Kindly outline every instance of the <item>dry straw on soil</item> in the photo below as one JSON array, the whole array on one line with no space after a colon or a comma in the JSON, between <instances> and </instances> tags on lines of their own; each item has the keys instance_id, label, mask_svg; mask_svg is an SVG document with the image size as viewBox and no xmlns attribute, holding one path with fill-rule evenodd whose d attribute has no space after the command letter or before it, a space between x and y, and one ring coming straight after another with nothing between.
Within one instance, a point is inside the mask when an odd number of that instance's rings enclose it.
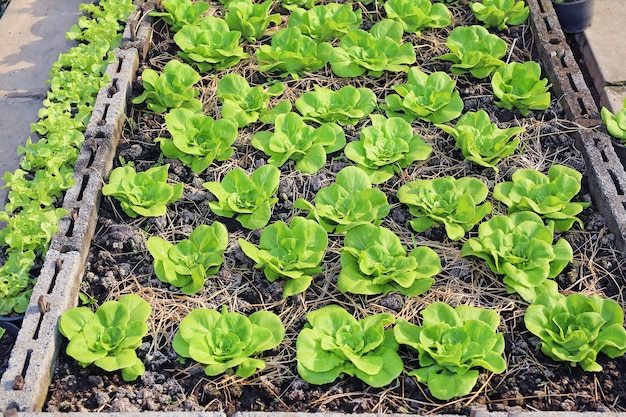
<instances>
[{"instance_id":1,"label":"dry straw on soil","mask_svg":"<svg viewBox=\"0 0 626 417\"><path fill-rule=\"evenodd\" d=\"M564 164L584 172L586 166L569 133L582 128L566 120L556 98L549 110L524 118L515 113L501 111L493 105L490 84L459 75L457 85L469 111L484 107L502 127L524 126L519 150L500 164L498 173L465 162L450 137L426 123L414 122L415 131L434 148L429 160L416 163L380 186L394 206L382 225L394 231L409 250L421 244L435 249L444 266L433 287L425 294L414 298L396 294L367 297L343 294L335 286L343 237L331 234L323 271L305 293L283 300L281 282L269 283L238 248L237 239L241 237L257 244L260 232L240 229L235 222L215 217L206 206L211 197L201 183L220 179L230 170L238 166L249 171L265 162L267 158L248 144L253 134L264 127L258 123L240 131L234 156L229 161L212 165L208 171L197 176L174 161L160 159L154 137L168 136L162 116L148 113L143 106L134 106L118 152L125 162L132 162L140 171L160 162L171 163L171 179L185 181L185 195L163 218L131 220L122 214L115 202L104 198L100 212L99 228L92 247L83 290L100 302L128 293L138 294L153 306L148 337L142 352L150 375L159 374L181 386L181 393L171 399L172 405L157 405L157 409L237 411L249 410L437 413L464 411L473 404L484 403L496 411L508 405L524 405L527 409L554 410L560 409L625 411L626 390L610 391L593 376L586 376L590 383L582 387L563 385L563 375L581 375L580 371L548 360L537 351L522 322L526 305L518 296L507 294L501 281L480 259L460 257L461 242L450 242L440 228L416 234L406 227L409 211L395 200L396 189L409 181L447 176L474 176L484 181L491 190L497 182L509 180L515 169L534 168L545 172L552 164ZM423 386L404 376L385 389L372 389L348 377L323 387L308 386L297 374L295 364L295 340L306 320L305 313L331 303L343 306L359 318L385 311L412 322L420 322L419 311L434 301L479 306L497 311L503 317L499 330L506 334L508 370L502 375L483 374L470 395L447 402L435 401ZM177 362L170 343L181 319L197 307L219 308L223 305L245 314L264 309L277 313L288 331L281 346L264 355L268 368L246 380L230 375L207 378L198 364ZM218 220L228 224L230 234L224 265L216 277L210 277L199 294L188 297L158 281L151 271L151 259L144 246L148 235L157 235L172 241L183 239L198 225ZM624 305L625 260L615 250L602 218L590 208L584 212L585 230L574 229L562 235L574 247L574 259L557 280L563 293L573 291L610 296ZM282 166L279 201L271 221L289 219L297 213L291 206L298 197L312 201L317 190L332 183L338 170L350 163L340 154L332 155L323 170L311 177ZM287 87L283 97L292 101L317 85L337 89L347 84L371 88L382 103L393 85L406 81L405 73L386 73L380 78L360 77L354 80L340 79L327 69L297 79L283 79ZM228 70L204 76L199 84L206 114L218 119L221 109L214 93L221 75L231 72L244 75L252 84L265 81L266 74L258 74L254 57ZM407 37L415 46L418 65L427 72L447 68L445 63L431 59L446 52L445 39L452 27ZM83 377L100 371L92 368L78 371L63 354L49 401L49 407L73 412L88 408L88 393L72 393L74 400L64 400L58 391L72 371ZM509 46L508 61L526 61L533 58L533 37L525 24L501 34ZM166 26L155 25L155 43L144 66L160 70L177 52ZM124 397L119 387L134 393L151 385L144 380L134 386L105 375L105 386L110 398ZM466 4L449 6L453 13L453 26L475 23ZM362 121L353 128L345 128L348 140L357 140ZM507 209L489 197L494 209L492 215L505 214ZM375 20L382 16L380 5L376 11L363 8L364 14ZM402 349L405 364L417 365L412 353ZM102 411L114 409L109 402L97 406ZM245 47L252 57L256 44ZM585 189L578 198L589 200ZM151 362L156 356L163 360L158 364Z\"/></svg>"}]
</instances>

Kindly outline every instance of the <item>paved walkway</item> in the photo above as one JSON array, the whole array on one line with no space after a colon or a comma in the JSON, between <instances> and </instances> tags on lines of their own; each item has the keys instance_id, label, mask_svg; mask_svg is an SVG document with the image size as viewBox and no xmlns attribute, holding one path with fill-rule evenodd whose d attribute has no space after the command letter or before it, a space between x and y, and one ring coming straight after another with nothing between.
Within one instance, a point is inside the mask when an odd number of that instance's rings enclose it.
<instances>
[{"instance_id":1,"label":"paved walkway","mask_svg":"<svg viewBox=\"0 0 626 417\"><path fill-rule=\"evenodd\" d=\"M18 146L24 144L30 135L30 125L38 120L37 112L41 108L47 89L46 83L52 65L58 58L59 54L68 50L75 43L65 40L65 34L83 13L79 11L79 5L85 0L12 0L0 22L0 187L6 183L1 178L6 171L12 172L19 167L17 152ZM4 202L8 190L2 189L0 193L0 209L4 209Z\"/></svg>"},{"instance_id":2,"label":"paved walkway","mask_svg":"<svg viewBox=\"0 0 626 417\"><path fill-rule=\"evenodd\" d=\"M30 135L30 124L38 120L37 114L46 92L46 82L51 66L57 59L59 54L68 50L74 43L65 39L65 33L82 13L78 10L79 4L90 0L12 0L0 22L0 187L4 186L3 174L7 171L12 172L19 167L17 149ZM626 92L626 51L623 47L623 40L626 36L626 0L595 0L594 23L584 34L579 35L587 65L596 81L596 88L601 94L603 104L615 112L621 108ZM0 189L0 209L3 209L7 189Z\"/></svg>"}]
</instances>

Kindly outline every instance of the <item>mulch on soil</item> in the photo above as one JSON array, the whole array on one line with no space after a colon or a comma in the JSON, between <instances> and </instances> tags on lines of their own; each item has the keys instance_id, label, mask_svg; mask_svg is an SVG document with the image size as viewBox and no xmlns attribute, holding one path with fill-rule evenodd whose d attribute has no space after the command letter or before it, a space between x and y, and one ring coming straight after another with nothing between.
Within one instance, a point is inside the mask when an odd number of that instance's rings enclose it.
<instances>
[{"instance_id":1,"label":"mulch on soil","mask_svg":"<svg viewBox=\"0 0 626 417\"><path fill-rule=\"evenodd\" d=\"M139 172L161 163L170 163L170 181L185 183L183 199L171 206L165 217L129 219L114 200L103 198L81 290L98 304L126 293L137 293L153 306L149 335L138 351L148 370L136 383L123 382L118 373L106 373L94 367L82 368L62 351L44 411L221 411L231 414L236 411L423 413L466 413L475 404L485 404L494 412L517 404L528 410L601 411L626 411L626 358L611 360L601 355L602 372L590 373L551 360L536 349L537 340L526 330L522 319L527 304L514 295L507 294L502 283L480 259L460 257L462 242L449 241L441 227L415 234L405 226L410 217L408 209L399 203L394 194L401 185L412 180L446 176L474 176L490 187L509 178L519 168L534 168L545 172L553 164L564 164L585 173L585 164L570 134L581 127L567 121L556 96L548 110L524 116L495 106L489 82L459 75L456 82L467 111L486 110L501 127L525 126L518 152L501 162L498 173L464 161L452 138L427 123L413 122L414 131L434 148L429 160L414 164L381 186L393 208L382 224L396 233L409 250L420 244L435 249L444 267L431 290L419 297L407 297L396 293L380 296L360 296L340 293L336 287L343 236L331 234L323 269L306 292L283 300L281 282L270 283L236 244L240 236L256 244L261 232L242 229L236 221L215 216L206 204L214 198L201 184L221 179L227 171L239 166L249 172L267 162L267 157L249 145L253 133L266 127L258 123L241 130L233 157L196 175L178 161L163 158L154 138L168 135L162 115L149 113L142 104L132 107L114 165L132 163ZM295 362L295 339L305 323L305 313L331 303L342 305L358 318L385 311L409 321L418 322L421 309L435 301L479 306L496 310L502 317L500 330L505 334L508 369L501 375L482 373L471 395L445 402L432 399L426 387L404 374L388 387L373 389L355 378L340 378L334 383L316 387L298 377ZM288 332L281 346L263 355L268 367L246 380L232 375L206 377L200 364L179 360L170 343L181 319L198 306L219 309L222 305L246 315L263 308L279 315ZM229 230L229 243L222 268L197 295L189 296L160 282L153 273L152 260L145 246L147 237L156 235L174 242L187 237L196 226L221 221ZM581 216L586 228L557 235L568 240L574 250L574 259L556 279L562 293L578 292L608 296L624 304L625 264L603 219L591 206ZM351 163L339 151L329 157L326 166L317 174L307 176L293 170L291 162L280 168L281 180L271 222L307 214L293 209L293 202L299 197L312 201L318 189L332 184L337 171ZM337 78L327 68L296 80L287 77L285 97L293 100L316 85L336 89L347 84L373 89L382 104L392 85L406 81L405 73L385 73L381 78L361 77L351 80ZM446 52L445 40L452 26L405 38L414 44L420 69L428 72L448 69L449 64L432 58ZM233 72L245 75L252 86L276 78L258 72L253 57L228 70L205 76L200 82L205 113L217 119L221 113L214 93L221 74ZM143 67L160 69L178 52L166 27L157 21L153 46ZM509 44L511 61L525 61L534 58L533 39L527 24L499 33ZM449 4L455 26L476 23L465 1ZM364 21L381 19L381 5L363 7ZM348 141L357 140L364 121L345 130ZM415 355L403 347L400 352L407 367L416 366ZM495 214L506 214L506 208L490 197ZM591 201L584 181L579 201ZM258 45L245 46L252 57ZM259 44L270 42L266 36Z\"/></svg>"}]
</instances>

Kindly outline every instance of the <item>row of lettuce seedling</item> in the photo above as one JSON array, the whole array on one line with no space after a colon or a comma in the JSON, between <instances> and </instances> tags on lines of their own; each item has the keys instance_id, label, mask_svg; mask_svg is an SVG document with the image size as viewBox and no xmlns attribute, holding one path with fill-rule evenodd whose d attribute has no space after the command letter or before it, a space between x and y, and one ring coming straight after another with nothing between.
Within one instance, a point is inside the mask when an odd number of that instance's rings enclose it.
<instances>
[{"instance_id":1,"label":"row of lettuce seedling","mask_svg":"<svg viewBox=\"0 0 626 417\"><path fill-rule=\"evenodd\" d=\"M280 22L280 16L268 14L273 4L234 0L225 4L225 18L207 16L208 3L185 0L163 0L159 15L171 26L181 59L168 62L160 73L148 68L141 74L145 91L133 100L154 112L164 114L170 138L158 138L163 155L177 159L198 174L215 162L230 159L239 129L259 121L274 128L255 133L250 144L268 156L268 163L249 174L237 167L218 180L203 184L215 197L209 207L218 216L234 218L246 229L263 229L258 246L240 238L238 244L270 281L285 280L284 297L304 292L321 270L329 233L345 234L337 285L342 292L370 295L397 292L413 297L429 290L442 265L434 250L421 246L408 253L397 234L380 225L391 208L384 193L372 186L384 182L414 162L427 159L432 150L410 127L413 120L429 121L454 137L464 156L474 163L497 170L497 164L516 150L522 128L500 129L484 111L466 112L452 77L444 72L425 73L412 66L416 59L412 44L402 42L403 34L451 24L447 6L423 0L390 0L383 5L387 17L362 31L362 13L350 4L315 5L313 0L282 2L284 7L292 10L286 25L272 36L270 45L261 45L256 52L259 71L297 78L327 65L337 77L379 76L386 71L408 71L407 83L394 85L377 115L377 100L371 89L348 86L335 91L318 86L295 100L296 113L289 99L268 105L286 89L280 81L252 88L241 75L224 75L216 88L223 118L216 120L205 114L195 86L204 72L229 68L249 57L240 44L242 37L253 44L263 37L269 24ZM600 351L614 358L626 352L626 334L623 309L615 301L594 296L560 295L554 279L573 258L572 248L564 238L554 243L554 231L565 231L582 222L577 217L587 204L571 201L580 191L581 173L557 164L546 175L533 169L517 170L510 181L496 184L492 196L506 205L510 213L482 221L491 211L486 184L476 178L415 180L401 186L396 195L413 217L409 227L418 232L442 224L449 239L460 240L478 224L477 236L465 240L460 255L482 257L493 272L503 276L506 289L530 303L524 318L527 328L541 339L539 346L546 355L595 372L602 368L595 360ZM297 371L303 379L314 384L330 383L343 375L354 375L375 388L390 384L405 368L398 351L400 343L417 351L420 367L408 372L429 387L434 398L447 399L469 393L478 379L478 366L496 373L505 371L504 338L497 330L500 320L497 312L469 306L453 307L437 302L424 309L419 327L385 312L358 320L340 306L330 305L309 313L296 342ZM280 345L286 331L277 315L263 310L250 315L200 308L183 319L173 340L175 352L203 364L207 375L214 376L230 370L245 378L266 366L256 355ZM135 352L146 332L150 305L134 294L104 303L95 313L85 307L74 308L62 316L59 329L70 341L66 352L85 366L93 363L107 371L121 370L124 380L134 380L146 370ZM550 107L550 94L537 62L503 63L507 43L480 25L453 28L446 43L451 52L437 58L450 62L452 74L469 74L478 80L490 77L497 105L525 114ZM157 236L146 241L157 278L191 295L201 290L206 278L220 270L228 243L227 229L218 221L197 227L188 238L174 244ZM168 164L137 173L131 165L113 169L102 193L114 197L128 216L160 216L183 195L182 184L168 184ZM269 224L280 180L279 167L291 160L300 172L314 174L325 165L327 154L340 151L355 164L339 171L333 184L318 191L313 202L299 199L293 205L309 215ZM471 4L477 19L496 29L524 22L529 14L521 0L485 0ZM369 117L372 123L360 130L360 140L347 144L342 126L353 125Z\"/></svg>"},{"instance_id":2,"label":"row of lettuce seedling","mask_svg":"<svg viewBox=\"0 0 626 417\"><path fill-rule=\"evenodd\" d=\"M58 231L57 221L68 212L59 207L64 191L73 186L74 166L84 138L83 133L91 115L97 92L110 81L105 73L107 65L115 60L112 50L120 44L122 24L135 7L131 0L104 0L95 4L81 4L80 9L85 13L66 35L68 39L76 40L78 44L65 53L60 54L49 75L47 95L38 114L39 120L31 126L32 133L39 136L39 140L33 142L30 137L17 151L22 158L18 170L5 173L4 179L9 190L4 210L0 212L0 221L7 222L0 232L0 241L6 260L0 268L0 316L24 312L29 303L33 285L36 278L31 272L37 260L44 257L54 234Z\"/></svg>"}]
</instances>

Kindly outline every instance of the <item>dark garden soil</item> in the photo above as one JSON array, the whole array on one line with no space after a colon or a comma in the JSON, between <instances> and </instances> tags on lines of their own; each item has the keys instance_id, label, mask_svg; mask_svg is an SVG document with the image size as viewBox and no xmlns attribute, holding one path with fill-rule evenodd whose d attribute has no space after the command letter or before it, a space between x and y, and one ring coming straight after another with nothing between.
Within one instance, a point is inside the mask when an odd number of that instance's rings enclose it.
<instances>
[{"instance_id":1,"label":"dark garden soil","mask_svg":"<svg viewBox=\"0 0 626 417\"><path fill-rule=\"evenodd\" d=\"M516 404L527 410L626 411L626 357L611 360L600 355L601 372L591 373L549 359L536 349L537 341L526 329L522 319L527 303L506 292L500 277L493 274L482 260L460 256L461 245L475 230L458 242L449 240L441 227L415 234L405 226L411 215L395 196L397 189L408 181L452 175L477 177L491 188L498 182L507 181L518 168L534 168L545 172L552 164L564 164L585 173L586 168L570 134L580 127L568 121L555 96L549 109L522 117L518 112L503 110L495 106L489 82L458 75L457 86L463 97L466 111L484 109L502 127L525 126L518 152L502 161L497 172L465 162L453 139L428 123L413 122L414 130L434 148L429 160L414 164L381 186L393 208L382 224L395 232L409 249L421 244L435 249L444 267L430 291L418 297L409 297L395 293L382 296L343 295L336 287L343 236L331 234L323 270L305 293L283 299L281 282L270 283L237 246L240 236L256 244L261 232L242 229L235 220L217 217L206 204L214 198L201 184L221 179L226 172L238 166L249 172L267 162L266 156L249 145L252 134L265 127L259 123L241 130L233 158L196 175L178 161L163 158L154 138L168 135L163 116L148 112L143 105L132 106L115 163L133 164L139 172L158 164L170 163L170 182L184 182L184 196L161 217L131 219L124 214L115 200L103 198L81 290L95 305L127 293L139 294L154 308L149 321L150 331L138 351L148 371L134 383L123 382L119 373L106 373L92 366L83 369L64 353L64 343L44 411L221 411L231 414L236 411L423 413L467 413L472 405L485 404L494 412ZM417 324L421 309L435 301L479 306L497 311L502 318L499 330L505 334L507 369L503 374L482 373L471 394L448 402L432 399L426 387L404 373L387 388L371 388L355 378L346 377L321 387L309 384L297 375L295 341L305 322L305 313L331 303L339 304L359 318L384 311ZM218 309L222 306L246 314L263 309L278 313L287 331L284 342L263 355L268 367L246 380L233 375L206 377L202 366L190 360L181 361L170 345L181 319L198 306ZM153 273L152 260L146 249L146 239L154 234L174 242L187 237L196 226L221 221L229 230L229 244L223 265L217 276L209 277L200 293L190 297L159 281ZM566 238L574 249L574 259L556 279L562 293L579 292L610 297L624 305L626 263L614 247L614 238L592 205L581 216L585 226L556 236ZM291 162L280 168L281 181L271 222L307 214L293 209L293 202L301 196L312 202L318 189L332 184L337 171L351 163L338 151L316 175L304 175L294 170ZM392 85L406 81L405 73L386 73L380 78L339 79L326 69L296 80L287 77L285 96L293 101L315 84L335 88L350 84L372 88L382 104ZM446 52L445 40L450 28L424 31L421 37L408 36L406 40L414 44L422 71L446 70L449 64L431 59ZM214 93L220 75L231 71L245 75L252 86L273 78L257 72L254 57L225 72L205 76L200 82L206 114L219 118L219 104ZM143 68L161 69L177 52L165 25L156 22L154 43ZM527 24L499 33L509 44L511 62L533 59L533 39ZM476 24L465 2L452 2L453 25ZM363 8L366 25L384 16L381 6ZM418 366L413 352L401 347L405 368ZM357 140L363 122L345 129L348 141ZM494 208L492 215L505 214L507 208L490 198ZM578 201L590 201L585 178ZM252 57L256 45L245 47ZM141 93L141 82L136 83L136 94Z\"/></svg>"}]
</instances>

